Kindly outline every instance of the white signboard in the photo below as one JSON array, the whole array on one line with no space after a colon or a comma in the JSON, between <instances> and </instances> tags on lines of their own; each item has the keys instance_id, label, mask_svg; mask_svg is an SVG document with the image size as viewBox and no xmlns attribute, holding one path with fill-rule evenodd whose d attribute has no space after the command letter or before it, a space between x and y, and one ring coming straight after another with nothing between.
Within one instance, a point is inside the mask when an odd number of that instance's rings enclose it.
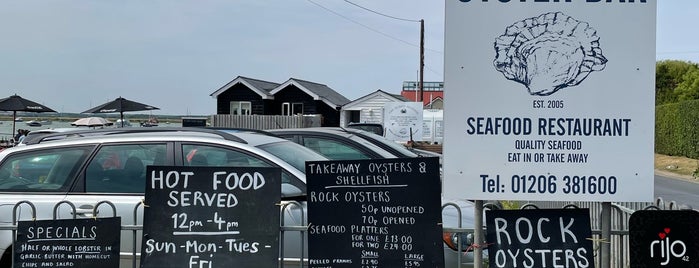
<instances>
[{"instance_id":1,"label":"white signboard","mask_svg":"<svg viewBox=\"0 0 699 268\"><path fill-rule=\"evenodd\" d=\"M656 1L628 1L572 0L549 1L517 0L446 0L445 47L445 137L444 158L445 196L471 199L591 201L651 201L653 197L655 43Z\"/></svg>"},{"instance_id":2,"label":"white signboard","mask_svg":"<svg viewBox=\"0 0 699 268\"><path fill-rule=\"evenodd\" d=\"M389 102L384 105L384 126L386 130L384 136L389 140L405 142L412 140L415 141L422 141L423 137L423 108L421 102Z\"/></svg>"}]
</instances>

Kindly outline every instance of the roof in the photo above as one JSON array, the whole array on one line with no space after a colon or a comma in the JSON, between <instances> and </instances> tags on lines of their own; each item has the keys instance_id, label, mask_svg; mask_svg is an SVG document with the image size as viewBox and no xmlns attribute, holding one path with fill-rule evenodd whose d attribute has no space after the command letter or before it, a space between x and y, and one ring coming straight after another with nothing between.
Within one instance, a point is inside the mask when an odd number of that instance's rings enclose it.
<instances>
[{"instance_id":1,"label":"roof","mask_svg":"<svg viewBox=\"0 0 699 268\"><path fill-rule=\"evenodd\" d=\"M342 109L349 109L354 108L351 106L359 105L376 97L382 97L388 100L395 102L412 102L409 99L399 94L393 94L383 91L379 89L371 93L361 97L344 105Z\"/></svg>"},{"instance_id":2,"label":"roof","mask_svg":"<svg viewBox=\"0 0 699 268\"><path fill-rule=\"evenodd\" d=\"M326 85L303 80L291 78L276 88L269 93L273 95L287 87L293 85L303 91L310 96L315 100L323 101L327 104L332 107L338 108L350 102L350 100L345 97L337 92Z\"/></svg>"},{"instance_id":3,"label":"roof","mask_svg":"<svg viewBox=\"0 0 699 268\"><path fill-rule=\"evenodd\" d=\"M229 89L235 85L241 83L255 92L263 99L273 99L273 95L269 93L271 91L279 86L280 84L272 82L256 79L240 76L239 76L234 79L218 89L214 92L209 95L216 98L221 94Z\"/></svg>"}]
</instances>

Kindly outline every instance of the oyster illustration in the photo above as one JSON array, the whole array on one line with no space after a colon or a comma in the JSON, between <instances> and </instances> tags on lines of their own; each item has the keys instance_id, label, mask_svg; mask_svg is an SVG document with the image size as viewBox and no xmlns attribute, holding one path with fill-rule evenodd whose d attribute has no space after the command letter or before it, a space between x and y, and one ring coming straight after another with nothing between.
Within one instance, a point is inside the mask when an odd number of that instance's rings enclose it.
<instances>
[{"instance_id":1,"label":"oyster illustration","mask_svg":"<svg viewBox=\"0 0 699 268\"><path fill-rule=\"evenodd\" d=\"M497 37L494 44L496 55L494 62L495 68L507 78L525 85L531 95L547 96L563 88L579 85L592 71L600 71L604 69L607 62L599 45L599 38L595 30L586 22L577 20L560 12L551 12L517 22L508 27L503 35Z\"/></svg>"}]
</instances>

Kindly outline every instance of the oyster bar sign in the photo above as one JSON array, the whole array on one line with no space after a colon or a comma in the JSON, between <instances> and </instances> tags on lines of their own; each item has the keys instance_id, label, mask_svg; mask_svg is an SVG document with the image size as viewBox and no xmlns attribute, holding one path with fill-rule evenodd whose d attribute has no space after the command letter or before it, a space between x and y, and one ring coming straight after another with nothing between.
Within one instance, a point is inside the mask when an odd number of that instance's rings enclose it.
<instances>
[{"instance_id":1,"label":"oyster bar sign","mask_svg":"<svg viewBox=\"0 0 699 268\"><path fill-rule=\"evenodd\" d=\"M444 160L445 196L478 199L593 201L648 201L652 200L653 182L655 40L656 1L480 1L446 0L445 57L445 137Z\"/></svg>"}]
</instances>

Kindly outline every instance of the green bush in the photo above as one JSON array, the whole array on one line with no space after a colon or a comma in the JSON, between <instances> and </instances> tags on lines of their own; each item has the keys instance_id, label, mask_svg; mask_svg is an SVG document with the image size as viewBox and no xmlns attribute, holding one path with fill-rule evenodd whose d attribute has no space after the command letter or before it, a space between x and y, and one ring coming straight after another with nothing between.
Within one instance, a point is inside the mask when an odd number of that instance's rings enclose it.
<instances>
[{"instance_id":1,"label":"green bush","mask_svg":"<svg viewBox=\"0 0 699 268\"><path fill-rule=\"evenodd\" d=\"M655 131L655 152L661 154L676 156L682 156L697 159L699 159L699 100L689 100L675 103L660 105L656 106Z\"/></svg>"}]
</instances>

